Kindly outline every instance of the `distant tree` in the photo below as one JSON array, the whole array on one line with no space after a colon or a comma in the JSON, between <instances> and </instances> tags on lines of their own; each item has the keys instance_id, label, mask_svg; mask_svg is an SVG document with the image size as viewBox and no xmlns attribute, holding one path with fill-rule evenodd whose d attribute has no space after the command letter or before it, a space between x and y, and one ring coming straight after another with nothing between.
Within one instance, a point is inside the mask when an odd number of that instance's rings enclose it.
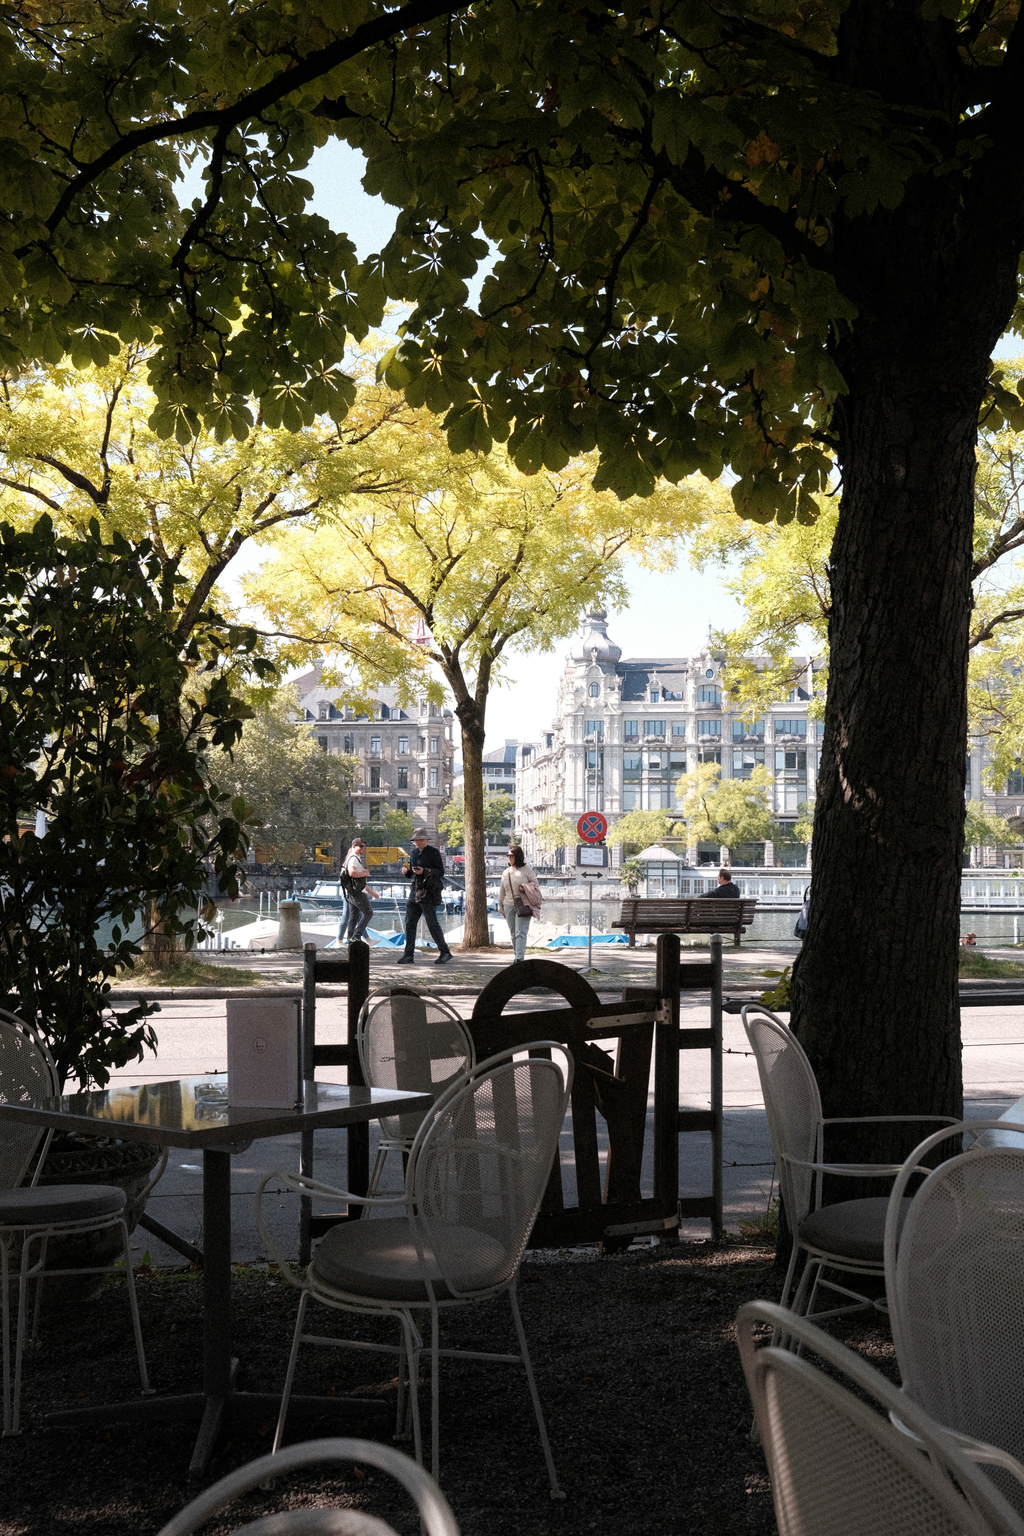
<instances>
[{"instance_id":1,"label":"distant tree","mask_svg":"<svg viewBox=\"0 0 1024 1536\"><path fill-rule=\"evenodd\" d=\"M721 779L719 765L703 764L680 778L677 787L688 829L688 839L691 846L701 840L711 841L731 849L743 843L767 840L773 836L774 824L770 802L772 781L764 765L756 766L748 779Z\"/></svg>"},{"instance_id":2,"label":"distant tree","mask_svg":"<svg viewBox=\"0 0 1024 1536\"><path fill-rule=\"evenodd\" d=\"M673 830L680 818L672 812L660 810L632 810L624 814L610 826L607 837L608 844L621 846L625 854L640 852L653 845L664 843L673 834Z\"/></svg>"},{"instance_id":3,"label":"distant tree","mask_svg":"<svg viewBox=\"0 0 1024 1536\"><path fill-rule=\"evenodd\" d=\"M450 849L463 849L465 845L465 810L463 793L460 789L444 806L438 818L438 830L446 839ZM484 795L483 826L486 838L493 843L504 836L504 822L514 810L514 800L505 793Z\"/></svg>"},{"instance_id":4,"label":"distant tree","mask_svg":"<svg viewBox=\"0 0 1024 1536\"><path fill-rule=\"evenodd\" d=\"M389 807L382 807L382 813L378 819L361 823L358 829L368 847L396 847L409 842L414 828L414 820L411 814Z\"/></svg>"},{"instance_id":5,"label":"distant tree","mask_svg":"<svg viewBox=\"0 0 1024 1536\"><path fill-rule=\"evenodd\" d=\"M252 719L246 722L229 768L220 777L233 794L242 796L260 825L259 842L274 861L288 862L291 849L298 843L307 853L317 843L351 831L355 825L349 808L358 764L352 756L327 754L319 745L306 722L298 718L296 690L287 684L258 706Z\"/></svg>"},{"instance_id":6,"label":"distant tree","mask_svg":"<svg viewBox=\"0 0 1024 1536\"><path fill-rule=\"evenodd\" d=\"M1001 817L990 812L981 801L972 800L967 803L965 821L965 852L975 847L1019 846L1022 840L1020 830Z\"/></svg>"},{"instance_id":7,"label":"distant tree","mask_svg":"<svg viewBox=\"0 0 1024 1536\"><path fill-rule=\"evenodd\" d=\"M631 895L635 895L644 879L646 872L643 861L637 858L629 858L621 865L618 874L619 882L625 886Z\"/></svg>"},{"instance_id":8,"label":"distant tree","mask_svg":"<svg viewBox=\"0 0 1024 1536\"><path fill-rule=\"evenodd\" d=\"M539 848L549 851L574 847L583 842L576 830L576 822L570 817L558 813L542 821L536 826L534 834Z\"/></svg>"}]
</instances>

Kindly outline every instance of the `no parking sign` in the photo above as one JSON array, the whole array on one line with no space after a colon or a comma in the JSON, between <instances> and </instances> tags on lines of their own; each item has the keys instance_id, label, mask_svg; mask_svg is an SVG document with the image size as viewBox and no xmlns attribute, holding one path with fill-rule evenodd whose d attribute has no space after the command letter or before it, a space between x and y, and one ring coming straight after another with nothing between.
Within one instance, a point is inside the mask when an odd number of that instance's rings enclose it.
<instances>
[{"instance_id":1,"label":"no parking sign","mask_svg":"<svg viewBox=\"0 0 1024 1536\"><path fill-rule=\"evenodd\" d=\"M578 835L587 843L599 843L603 841L607 833L608 825L606 818L601 812L591 811L585 813L579 817L576 828Z\"/></svg>"}]
</instances>

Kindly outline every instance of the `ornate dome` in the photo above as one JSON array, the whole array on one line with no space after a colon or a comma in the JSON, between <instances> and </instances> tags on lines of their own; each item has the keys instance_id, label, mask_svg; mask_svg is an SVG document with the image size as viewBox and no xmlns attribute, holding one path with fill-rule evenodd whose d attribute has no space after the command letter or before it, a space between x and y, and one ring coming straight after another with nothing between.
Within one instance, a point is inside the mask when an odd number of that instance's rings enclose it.
<instances>
[{"instance_id":1,"label":"ornate dome","mask_svg":"<svg viewBox=\"0 0 1024 1536\"><path fill-rule=\"evenodd\" d=\"M607 612L596 607L586 615L580 634L573 643L570 655L573 662L585 664L592 663L614 665L621 657L621 649L611 641L607 633Z\"/></svg>"}]
</instances>

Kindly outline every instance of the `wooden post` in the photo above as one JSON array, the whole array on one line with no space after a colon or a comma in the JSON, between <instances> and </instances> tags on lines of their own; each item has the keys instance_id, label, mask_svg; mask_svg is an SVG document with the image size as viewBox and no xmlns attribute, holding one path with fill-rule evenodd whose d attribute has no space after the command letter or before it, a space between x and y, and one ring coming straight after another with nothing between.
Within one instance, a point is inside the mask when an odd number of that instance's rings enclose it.
<instances>
[{"instance_id":1,"label":"wooden post","mask_svg":"<svg viewBox=\"0 0 1024 1536\"><path fill-rule=\"evenodd\" d=\"M723 1233L723 1004L722 934L711 934L711 959L714 976L711 987L710 1021L711 1027L710 1095L713 1120L712 1129L712 1233L715 1240L721 1240Z\"/></svg>"},{"instance_id":2,"label":"wooden post","mask_svg":"<svg viewBox=\"0 0 1024 1536\"><path fill-rule=\"evenodd\" d=\"M369 994L370 952L367 943L357 941L349 945L349 968L347 1000L347 1039L349 1051L347 1078L349 1085L366 1085L357 1050L357 1026L360 1013ZM347 1186L353 1194L366 1195L369 1183L369 1127L366 1123L349 1126L347 1132ZM361 1216L367 1207L356 1206L356 1213Z\"/></svg>"},{"instance_id":3,"label":"wooden post","mask_svg":"<svg viewBox=\"0 0 1024 1536\"><path fill-rule=\"evenodd\" d=\"M655 1082L653 1168L655 1197L663 1201L678 1200L679 1188L678 1124L679 1120L679 982L680 946L678 934L661 934L657 941L657 990L662 1019L654 1026Z\"/></svg>"}]
</instances>

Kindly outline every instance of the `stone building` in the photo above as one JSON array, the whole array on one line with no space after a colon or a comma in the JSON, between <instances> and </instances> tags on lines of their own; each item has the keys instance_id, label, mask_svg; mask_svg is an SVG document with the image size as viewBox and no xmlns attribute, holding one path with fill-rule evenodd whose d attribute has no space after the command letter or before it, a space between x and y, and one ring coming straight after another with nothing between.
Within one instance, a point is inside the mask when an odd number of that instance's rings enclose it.
<instances>
[{"instance_id":1,"label":"stone building","mask_svg":"<svg viewBox=\"0 0 1024 1536\"><path fill-rule=\"evenodd\" d=\"M521 744L517 752L516 819L528 858L552 862L537 849L535 830L539 823L558 812L574 819L585 810L602 810L611 822L632 809L676 809L678 802L675 787L681 774L704 762L719 764L723 778L749 778L756 765L766 764L774 779L775 814L782 823L795 821L800 805L814 798L821 747L818 724L807 715L819 662L807 657L793 658L802 681L762 719L750 719L723 696L721 675L725 655L706 648L694 657L622 659L621 648L609 637L606 612L596 609L588 615L569 652L558 684L554 720L537 741ZM760 844L733 850L733 862L759 864L774 856L770 845ZM701 862L717 862L719 848L699 845ZM800 845L786 855L804 861Z\"/></svg>"},{"instance_id":2,"label":"stone building","mask_svg":"<svg viewBox=\"0 0 1024 1536\"><path fill-rule=\"evenodd\" d=\"M382 818L383 807L406 812L435 835L439 812L453 794L453 713L421 698L415 707L402 708L392 691L384 690L374 699L372 716L336 707L317 667L295 680L299 707L324 751L354 755L360 764L350 810L357 823L366 824Z\"/></svg>"}]
</instances>

